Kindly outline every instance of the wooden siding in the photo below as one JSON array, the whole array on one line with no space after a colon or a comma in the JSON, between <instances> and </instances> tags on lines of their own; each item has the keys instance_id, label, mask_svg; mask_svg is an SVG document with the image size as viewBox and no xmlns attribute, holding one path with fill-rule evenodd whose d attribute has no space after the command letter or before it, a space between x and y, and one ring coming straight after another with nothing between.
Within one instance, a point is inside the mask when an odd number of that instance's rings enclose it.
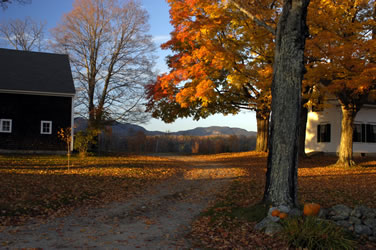
<instances>
[{"instance_id":1,"label":"wooden siding","mask_svg":"<svg viewBox=\"0 0 376 250\"><path fill-rule=\"evenodd\" d=\"M66 150L66 145L58 138L57 133L60 128L71 127L71 115L72 97L63 97L45 96L16 94L0 93L0 119L12 119L12 133L0 133L0 149L9 150L33 150L37 151L44 150L52 151L57 150ZM41 134L40 132L41 120L48 121L52 121L52 134Z\"/></svg>"}]
</instances>

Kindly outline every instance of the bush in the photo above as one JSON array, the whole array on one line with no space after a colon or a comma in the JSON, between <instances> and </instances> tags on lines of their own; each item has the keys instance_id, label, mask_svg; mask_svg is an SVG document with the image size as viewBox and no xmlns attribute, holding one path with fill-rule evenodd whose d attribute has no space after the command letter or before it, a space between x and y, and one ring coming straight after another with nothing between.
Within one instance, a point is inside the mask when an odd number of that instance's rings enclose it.
<instances>
[{"instance_id":1,"label":"bush","mask_svg":"<svg viewBox=\"0 0 376 250\"><path fill-rule=\"evenodd\" d=\"M74 149L79 151L80 156L82 157L86 156L90 145L96 144L96 142L95 138L98 136L99 132L100 131L92 129L88 129L86 130L77 132L74 139Z\"/></svg>"},{"instance_id":2,"label":"bush","mask_svg":"<svg viewBox=\"0 0 376 250\"><path fill-rule=\"evenodd\" d=\"M287 240L289 245L298 248L317 249L355 249L355 242L352 238L350 234L345 232L342 228L329 221L322 220L312 216L302 217L289 219L282 221L283 229L282 233L283 237Z\"/></svg>"}]
</instances>

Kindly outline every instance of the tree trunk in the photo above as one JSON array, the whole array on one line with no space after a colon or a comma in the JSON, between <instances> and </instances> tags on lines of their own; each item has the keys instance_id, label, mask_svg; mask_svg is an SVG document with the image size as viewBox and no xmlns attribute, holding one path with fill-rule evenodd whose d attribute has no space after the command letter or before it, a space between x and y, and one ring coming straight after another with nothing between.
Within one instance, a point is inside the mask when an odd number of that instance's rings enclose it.
<instances>
[{"instance_id":1,"label":"tree trunk","mask_svg":"<svg viewBox=\"0 0 376 250\"><path fill-rule=\"evenodd\" d=\"M256 112L257 128L257 134L256 147L255 151L258 152L267 152L268 148L269 127L269 121L270 111L261 111L257 110Z\"/></svg>"},{"instance_id":2,"label":"tree trunk","mask_svg":"<svg viewBox=\"0 0 376 250\"><path fill-rule=\"evenodd\" d=\"M304 103L306 102L302 102L300 118L300 124L299 143L299 157L303 157L304 158L307 156L305 152L305 145L306 133L306 129L308 114L308 109L302 105L306 104Z\"/></svg>"},{"instance_id":3,"label":"tree trunk","mask_svg":"<svg viewBox=\"0 0 376 250\"><path fill-rule=\"evenodd\" d=\"M353 130L354 120L358 110L354 105L349 105L341 104L342 115L341 130L341 135L339 153L339 157L336 165L339 165L343 167L350 167L355 165L355 162L353 160Z\"/></svg>"},{"instance_id":4,"label":"tree trunk","mask_svg":"<svg viewBox=\"0 0 376 250\"><path fill-rule=\"evenodd\" d=\"M304 56L305 40L308 34L308 30L306 24L306 17L309 0L283 0L283 10L277 26L275 55L274 69L272 87L272 111L270 141L266 178L266 185L264 195L264 202L273 204L274 206L285 205L291 207L297 206L297 184L298 150L299 124L300 116L302 79L305 72L304 64L303 60Z\"/></svg>"}]
</instances>

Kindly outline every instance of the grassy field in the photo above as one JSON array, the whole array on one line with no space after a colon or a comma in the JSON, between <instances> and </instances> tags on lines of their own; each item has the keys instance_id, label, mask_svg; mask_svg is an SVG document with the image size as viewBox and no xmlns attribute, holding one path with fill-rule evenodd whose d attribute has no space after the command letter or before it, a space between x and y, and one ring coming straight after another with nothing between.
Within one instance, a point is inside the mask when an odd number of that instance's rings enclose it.
<instances>
[{"instance_id":1,"label":"grassy field","mask_svg":"<svg viewBox=\"0 0 376 250\"><path fill-rule=\"evenodd\" d=\"M132 196L143 192L146 188L173 176L182 171L181 165L191 162L198 164L215 164L229 169L243 169L247 173L245 177L236 177L225 193L221 193L208 210L193 225L192 235L206 247L213 248L220 246L253 246L277 248L285 247L284 243L277 237L268 237L253 230L254 222L244 221L246 209L260 202L264 191L266 167L266 153L245 152L247 153L189 156L184 156L184 163L178 161L179 157L171 158L152 156L91 157L83 158L73 157L71 169L67 169L66 158L62 156L0 156L0 173L1 177L0 188L0 226L23 223L32 217L49 218L59 215L67 214L77 207L88 208L105 204L114 201L123 201ZM376 159L368 158L361 158L355 159L359 166L349 169L344 169L332 166L336 160L336 156L317 156L310 158L302 159L299 164L299 201L302 205L307 202L315 202L324 207L328 207L338 204L345 204L352 207L359 204L376 208L375 192L376 182ZM214 217L223 214L232 215L213 222Z\"/></svg>"},{"instance_id":2,"label":"grassy field","mask_svg":"<svg viewBox=\"0 0 376 250\"><path fill-rule=\"evenodd\" d=\"M71 166L68 171L66 157L60 156L0 156L0 174L1 178L0 187L0 225L5 225L21 223L32 217L49 217L68 213L73 209L80 206L100 205L113 201L120 201L141 192L147 187L164 179L172 176L179 171L179 163L165 158L146 156L106 157L89 157L85 158L73 157Z\"/></svg>"},{"instance_id":3,"label":"grassy field","mask_svg":"<svg viewBox=\"0 0 376 250\"><path fill-rule=\"evenodd\" d=\"M206 156L207 160L235 167L244 167L248 173L247 177L239 178L232 183L225 192L221 193L206 211L194 222L191 237L202 247L212 249L220 248L225 249L242 249L251 246L256 249L288 249L286 242L278 235L271 237L253 229L257 220L264 218L264 214L260 215L256 212L263 195L265 185L266 159L267 155L262 153L247 152L236 154L224 154L213 156ZM315 202L326 208L338 204L344 204L351 207L360 204L376 208L375 192L376 182L376 158L355 158L359 166L349 169L338 168L333 166L337 159L335 156L316 156L300 160L298 172L298 196L300 204ZM376 249L376 244L362 240L356 248L363 249Z\"/></svg>"},{"instance_id":4,"label":"grassy field","mask_svg":"<svg viewBox=\"0 0 376 250\"><path fill-rule=\"evenodd\" d=\"M337 156L325 156L321 155L300 160L298 172L298 184L299 202L303 204L307 202L316 202L320 204L324 207L329 207L339 203L353 206L360 204L376 208L376 199L373 198L376 196L376 158L354 158L358 165L357 167L345 169L333 166L337 159ZM261 200L264 191L266 167L266 153L246 152L235 154L224 154L207 156L208 160L219 162L224 165L230 165L234 167L244 167L248 172L248 178L241 180L243 182L249 198L246 202L250 204Z\"/></svg>"}]
</instances>

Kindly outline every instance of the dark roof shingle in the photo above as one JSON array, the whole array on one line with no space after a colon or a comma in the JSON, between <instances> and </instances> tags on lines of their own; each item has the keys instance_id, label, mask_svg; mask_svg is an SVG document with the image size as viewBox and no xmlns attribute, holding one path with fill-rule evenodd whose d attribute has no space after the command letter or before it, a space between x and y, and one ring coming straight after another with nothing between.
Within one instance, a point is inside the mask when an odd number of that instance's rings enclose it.
<instances>
[{"instance_id":1,"label":"dark roof shingle","mask_svg":"<svg viewBox=\"0 0 376 250\"><path fill-rule=\"evenodd\" d=\"M75 92L68 55L23 51L4 49L0 48L0 90L11 91L25 91L61 94L73 95Z\"/></svg>"}]
</instances>

